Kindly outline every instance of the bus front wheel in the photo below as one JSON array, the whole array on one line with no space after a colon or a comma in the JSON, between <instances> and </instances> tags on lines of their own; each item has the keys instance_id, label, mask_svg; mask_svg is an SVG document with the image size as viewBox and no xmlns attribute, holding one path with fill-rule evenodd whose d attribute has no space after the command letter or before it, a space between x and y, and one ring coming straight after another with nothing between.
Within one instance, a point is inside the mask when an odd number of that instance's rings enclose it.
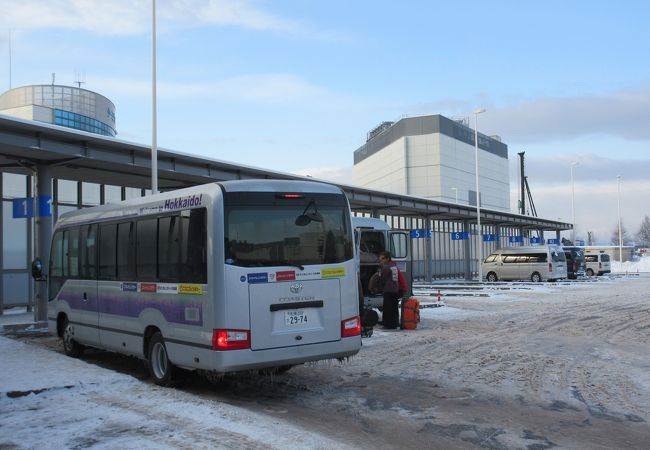
<instances>
[{"instance_id":1,"label":"bus front wheel","mask_svg":"<svg viewBox=\"0 0 650 450\"><path fill-rule=\"evenodd\" d=\"M174 385L175 381L175 367L169 360L164 340L160 332L156 332L152 336L149 342L147 357L147 363L150 375L155 384L162 386L167 387Z\"/></svg>"},{"instance_id":2,"label":"bus front wheel","mask_svg":"<svg viewBox=\"0 0 650 450\"><path fill-rule=\"evenodd\" d=\"M64 317L62 325L62 336L63 347L64 351L67 356L75 357L79 357L84 352L85 347L77 342L74 338L74 327L70 324L68 319Z\"/></svg>"}]
</instances>

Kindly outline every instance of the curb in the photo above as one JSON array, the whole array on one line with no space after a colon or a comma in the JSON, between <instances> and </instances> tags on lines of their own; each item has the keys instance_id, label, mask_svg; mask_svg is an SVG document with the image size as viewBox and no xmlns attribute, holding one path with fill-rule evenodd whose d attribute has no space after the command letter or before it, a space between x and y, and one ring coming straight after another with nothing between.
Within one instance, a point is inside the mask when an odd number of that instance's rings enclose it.
<instances>
[{"instance_id":1,"label":"curb","mask_svg":"<svg viewBox=\"0 0 650 450\"><path fill-rule=\"evenodd\" d=\"M48 325L46 320L41 322L31 322L19 324L12 324L0 325L0 335L12 335L19 336L28 335L32 336L43 335L48 335Z\"/></svg>"}]
</instances>

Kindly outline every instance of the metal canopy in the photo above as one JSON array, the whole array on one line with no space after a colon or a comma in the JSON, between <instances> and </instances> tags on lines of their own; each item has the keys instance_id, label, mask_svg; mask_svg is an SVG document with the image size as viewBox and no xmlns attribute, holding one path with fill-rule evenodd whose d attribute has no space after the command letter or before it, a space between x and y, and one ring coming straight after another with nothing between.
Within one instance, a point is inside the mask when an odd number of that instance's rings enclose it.
<instances>
[{"instance_id":1,"label":"metal canopy","mask_svg":"<svg viewBox=\"0 0 650 450\"><path fill-rule=\"evenodd\" d=\"M33 175L36 165L50 165L53 178L140 188L151 188L151 147L62 127L0 115L0 171ZM312 178L262 169L158 149L159 190L168 190L217 181L260 178L313 180ZM454 221L476 221L476 209L472 206L462 205L338 184L346 193L353 211L362 212L376 211L380 214ZM522 227L528 229L551 231L570 230L571 224L522 215L490 210L481 208L481 221L485 224Z\"/></svg>"}]
</instances>

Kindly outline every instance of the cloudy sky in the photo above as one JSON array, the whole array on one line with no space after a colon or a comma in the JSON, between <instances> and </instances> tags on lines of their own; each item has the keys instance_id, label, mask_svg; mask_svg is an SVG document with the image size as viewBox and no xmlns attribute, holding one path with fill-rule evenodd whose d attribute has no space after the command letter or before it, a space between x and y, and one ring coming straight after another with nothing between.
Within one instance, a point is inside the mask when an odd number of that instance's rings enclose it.
<instances>
[{"instance_id":1,"label":"cloudy sky","mask_svg":"<svg viewBox=\"0 0 650 450\"><path fill-rule=\"evenodd\" d=\"M305 174L350 184L353 151L365 142L366 133L382 121L423 114L468 117L480 106L488 110L481 117L480 132L499 135L509 147L513 212L518 198L518 152L525 151L528 179L539 216L571 222L570 164L578 161L574 169L577 236L593 231L600 242L607 242L618 221L619 174L622 223L633 235L645 215L650 215L650 51L650 3L643 1L467 1L463 3L407 0L403 2L376 0L309 2L297 0L157 0L158 145L163 148L270 169ZM72 85L75 81L110 98L116 105L118 138L146 144L151 142L151 0L21 0L0 0L0 91L23 85L52 83Z\"/></svg>"}]
</instances>

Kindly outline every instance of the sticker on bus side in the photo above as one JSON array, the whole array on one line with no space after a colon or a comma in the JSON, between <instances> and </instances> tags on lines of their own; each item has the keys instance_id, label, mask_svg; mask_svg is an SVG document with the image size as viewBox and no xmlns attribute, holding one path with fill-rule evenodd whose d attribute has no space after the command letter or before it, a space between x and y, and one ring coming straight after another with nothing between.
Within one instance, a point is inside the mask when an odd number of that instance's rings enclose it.
<instances>
[{"instance_id":1,"label":"sticker on bus side","mask_svg":"<svg viewBox=\"0 0 650 450\"><path fill-rule=\"evenodd\" d=\"M301 280L312 279L321 277L321 272L319 271L313 271L311 272L302 272L296 273L296 279Z\"/></svg>"},{"instance_id":2,"label":"sticker on bus side","mask_svg":"<svg viewBox=\"0 0 650 450\"><path fill-rule=\"evenodd\" d=\"M176 284L167 284L160 283L157 285L157 289L158 293L167 294L178 294L178 285Z\"/></svg>"},{"instance_id":3,"label":"sticker on bus side","mask_svg":"<svg viewBox=\"0 0 650 450\"><path fill-rule=\"evenodd\" d=\"M259 283L267 283L268 281L268 273L251 273L247 275L248 282L252 284Z\"/></svg>"},{"instance_id":4,"label":"sticker on bus side","mask_svg":"<svg viewBox=\"0 0 650 450\"><path fill-rule=\"evenodd\" d=\"M138 283L136 282L123 282L121 285L121 290L125 292L137 292L138 290Z\"/></svg>"},{"instance_id":5,"label":"sticker on bus side","mask_svg":"<svg viewBox=\"0 0 650 450\"><path fill-rule=\"evenodd\" d=\"M296 275L295 271L278 271L280 272L276 272L275 277L276 281L292 281L296 280Z\"/></svg>"},{"instance_id":6,"label":"sticker on bus side","mask_svg":"<svg viewBox=\"0 0 650 450\"><path fill-rule=\"evenodd\" d=\"M324 278L328 278L341 277L345 276L345 268L343 267L336 267L332 268L325 268L321 269L321 277Z\"/></svg>"},{"instance_id":7,"label":"sticker on bus side","mask_svg":"<svg viewBox=\"0 0 650 450\"><path fill-rule=\"evenodd\" d=\"M140 283L140 292L149 293L156 293L157 291L157 285L154 283Z\"/></svg>"},{"instance_id":8,"label":"sticker on bus side","mask_svg":"<svg viewBox=\"0 0 650 450\"><path fill-rule=\"evenodd\" d=\"M181 294L188 294L199 295L203 294L203 286L199 284L181 284L179 285L178 286L178 293Z\"/></svg>"}]
</instances>

